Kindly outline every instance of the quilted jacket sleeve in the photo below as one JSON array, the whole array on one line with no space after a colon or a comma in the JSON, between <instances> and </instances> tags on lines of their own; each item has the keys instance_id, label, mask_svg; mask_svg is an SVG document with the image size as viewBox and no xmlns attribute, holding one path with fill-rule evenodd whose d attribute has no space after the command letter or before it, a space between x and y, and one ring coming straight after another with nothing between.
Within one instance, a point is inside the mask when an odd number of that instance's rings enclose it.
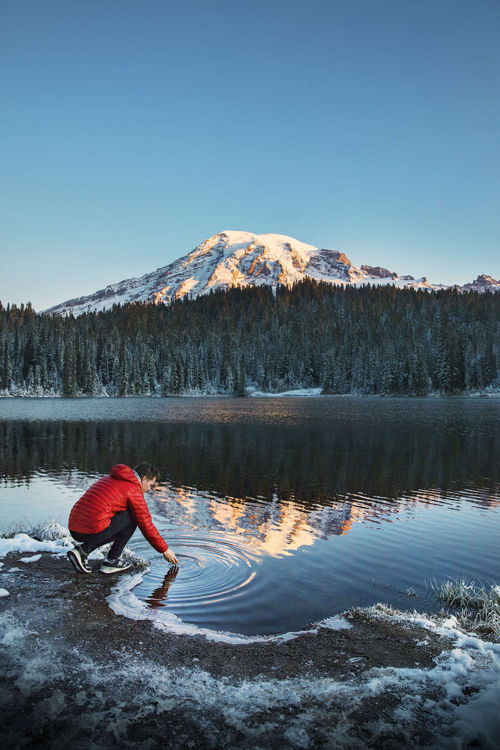
<instances>
[{"instance_id":1,"label":"quilted jacket sleeve","mask_svg":"<svg viewBox=\"0 0 500 750\"><path fill-rule=\"evenodd\" d=\"M139 528L146 539L158 552L162 553L168 549L168 545L162 537L155 526L141 490L133 488L130 492L128 502L129 508L136 520Z\"/></svg>"}]
</instances>

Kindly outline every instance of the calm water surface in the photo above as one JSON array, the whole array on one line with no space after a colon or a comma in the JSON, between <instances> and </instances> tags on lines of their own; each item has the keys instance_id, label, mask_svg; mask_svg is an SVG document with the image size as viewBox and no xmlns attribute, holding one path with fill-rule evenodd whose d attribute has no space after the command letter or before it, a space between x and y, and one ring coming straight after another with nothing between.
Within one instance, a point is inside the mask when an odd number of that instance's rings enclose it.
<instances>
[{"instance_id":1,"label":"calm water surface","mask_svg":"<svg viewBox=\"0 0 500 750\"><path fill-rule=\"evenodd\" d=\"M351 607L385 601L399 607L435 610L440 606L428 590L430 580L464 576L487 583L500 582L500 463L499 435L500 399L383 399L348 397L324 397L304 399L0 399L0 526L53 518L66 525L69 509L91 482L119 461L132 465L145 458L162 467L162 483L147 497L154 521L182 562L176 575L137 531L130 545L152 565L135 593L161 616L167 611L200 626L246 634L266 634L298 629Z\"/></svg>"}]
</instances>

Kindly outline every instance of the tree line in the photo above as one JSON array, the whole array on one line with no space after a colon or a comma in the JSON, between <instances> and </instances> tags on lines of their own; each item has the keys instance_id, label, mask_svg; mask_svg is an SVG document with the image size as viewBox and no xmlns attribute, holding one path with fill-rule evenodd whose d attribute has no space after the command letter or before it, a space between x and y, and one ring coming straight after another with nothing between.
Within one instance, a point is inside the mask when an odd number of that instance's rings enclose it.
<instances>
[{"instance_id":1,"label":"tree line","mask_svg":"<svg viewBox=\"0 0 500 750\"><path fill-rule=\"evenodd\" d=\"M36 313L30 305L0 307L0 395L126 396L133 395L167 396L194 393L243 395L250 386L269 393L300 388L321 388L324 393L425 395L430 393L457 394L500 387L500 294L447 290L432 292L387 286L343 287L307 279L293 286L238 288L175 301L169 306L140 303L113 306L110 310L73 317Z\"/></svg>"}]
</instances>

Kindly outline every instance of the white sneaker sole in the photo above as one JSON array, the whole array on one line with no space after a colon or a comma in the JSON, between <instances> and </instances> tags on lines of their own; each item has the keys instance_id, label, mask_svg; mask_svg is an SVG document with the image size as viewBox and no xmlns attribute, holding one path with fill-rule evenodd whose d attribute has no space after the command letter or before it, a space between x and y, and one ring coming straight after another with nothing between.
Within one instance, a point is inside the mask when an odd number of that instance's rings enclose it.
<instances>
[{"instance_id":1,"label":"white sneaker sole","mask_svg":"<svg viewBox=\"0 0 500 750\"><path fill-rule=\"evenodd\" d=\"M76 571L80 573L90 574L92 571L86 567L82 561L81 556L77 550L71 550L67 552L67 557L73 566Z\"/></svg>"},{"instance_id":2,"label":"white sneaker sole","mask_svg":"<svg viewBox=\"0 0 500 750\"><path fill-rule=\"evenodd\" d=\"M117 567L103 566L101 567L99 572L100 572L107 575L108 574L118 573L123 572L130 569L133 566L130 564L123 567Z\"/></svg>"}]
</instances>

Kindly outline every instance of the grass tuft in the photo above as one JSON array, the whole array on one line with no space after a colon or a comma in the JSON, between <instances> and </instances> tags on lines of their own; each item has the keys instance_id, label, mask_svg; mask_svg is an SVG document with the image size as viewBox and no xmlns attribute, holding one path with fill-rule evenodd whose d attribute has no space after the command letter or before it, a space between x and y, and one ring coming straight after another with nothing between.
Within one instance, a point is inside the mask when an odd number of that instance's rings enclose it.
<instances>
[{"instance_id":1,"label":"grass tuft","mask_svg":"<svg viewBox=\"0 0 500 750\"><path fill-rule=\"evenodd\" d=\"M24 533L38 541L53 541L59 539L63 539L69 536L69 530L52 519L48 521L41 521L33 523L20 521L12 525L6 530L0 533L0 538L12 538L20 533Z\"/></svg>"},{"instance_id":2,"label":"grass tuft","mask_svg":"<svg viewBox=\"0 0 500 750\"><path fill-rule=\"evenodd\" d=\"M441 583L433 582L431 587L436 598L456 610L455 614L461 628L465 630L472 630L482 635L500 637L500 586L492 585L488 588L481 584L463 578L456 580L451 579Z\"/></svg>"}]
</instances>

